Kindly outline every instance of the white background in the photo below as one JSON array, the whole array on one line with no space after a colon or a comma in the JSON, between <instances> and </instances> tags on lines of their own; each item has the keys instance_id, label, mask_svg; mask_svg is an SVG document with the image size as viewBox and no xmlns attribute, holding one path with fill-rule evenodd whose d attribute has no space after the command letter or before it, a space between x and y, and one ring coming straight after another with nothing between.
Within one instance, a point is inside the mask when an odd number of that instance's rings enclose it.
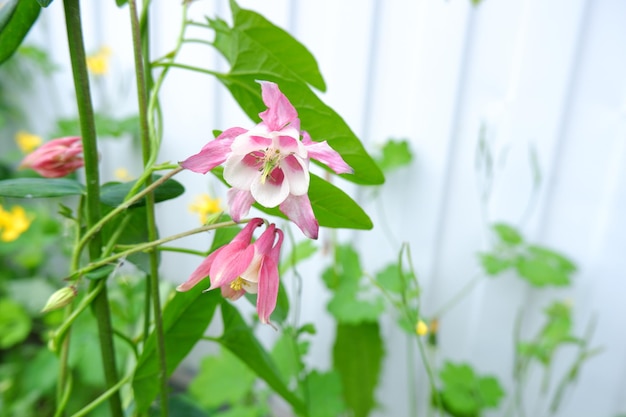
<instances>
[{"instance_id":1,"label":"white background","mask_svg":"<svg viewBox=\"0 0 626 417\"><path fill-rule=\"evenodd\" d=\"M488 248L488 225L500 220L521 226L526 238L564 252L580 267L568 290L534 290L512 275L484 281L441 321L441 359L471 362L479 372L497 374L510 394L513 347L511 326L521 306L526 307L523 335L534 335L542 323L541 311L552 299L569 299L574 307L575 331L580 336L594 315L598 320L592 344L605 349L584 367L578 385L567 397L559 417L613 417L626 410L625 282L626 202L626 2L620 0L487 0L475 9L468 0L281 0L246 0L240 5L260 12L304 43L318 60L329 90L320 96L340 113L372 152L388 138L409 139L415 156L414 164L390 175L381 191L382 203L370 203L370 191L358 193L376 225L373 232L340 234L360 247L366 269L372 273L396 257L400 242L409 242L423 290L423 314L431 315L471 279L477 269L477 252ZM174 70L164 86L165 141L160 161L179 161L198 151L216 129L252 125L225 90L209 76ZM96 82L94 93L97 108L122 117L135 107L128 9L117 9L111 1L83 2L85 34L88 53L106 44L113 49L111 73ZM30 104L40 133L45 135L55 117L73 115L72 86L68 71L62 2L57 0L45 11L28 41L51 48L52 57L63 68ZM405 336L394 326L392 318L384 318L383 335L388 345L377 416L405 416L409 414ZM306 264L302 321L315 321L319 332L309 358L312 366L329 367L333 324L324 309L328 298L317 272L329 260L319 257ZM210 191L223 196L224 188L205 177L185 172L179 176L189 193L159 209L162 236L198 226L198 220L186 209L195 194ZM153 1L153 57L161 56L173 48L180 21L180 1ZM108 140L103 144L102 175L108 181L116 168L125 167L135 176L140 172L135 149L126 142ZM476 152L481 125L494 157L494 181L489 200L480 204L481 177L476 168ZM192 45L184 47L180 62L220 70L228 69L209 46ZM163 275L175 283L184 281L200 260L183 255L164 259ZM194 19L218 15L230 21L226 0L194 2L190 12ZM535 150L543 180L534 200L529 152ZM197 235L180 243L188 247L205 248L210 237ZM426 381L423 371L418 369L418 395L424 407ZM529 394L527 409L532 417L544 415L535 408L536 397ZM192 35L211 39L211 32L199 30ZM564 349L561 358L571 359L573 350ZM529 216L524 214L529 201L535 201ZM538 386L538 373L529 382Z\"/></svg>"}]
</instances>

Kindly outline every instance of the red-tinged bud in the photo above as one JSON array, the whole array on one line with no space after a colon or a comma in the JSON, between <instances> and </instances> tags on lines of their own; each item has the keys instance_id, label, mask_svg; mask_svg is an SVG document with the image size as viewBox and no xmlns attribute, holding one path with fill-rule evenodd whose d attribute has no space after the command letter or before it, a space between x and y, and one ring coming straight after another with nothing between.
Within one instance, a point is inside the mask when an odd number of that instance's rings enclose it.
<instances>
[{"instance_id":1,"label":"red-tinged bud","mask_svg":"<svg viewBox=\"0 0 626 417\"><path fill-rule=\"evenodd\" d=\"M41 175L48 178L56 178L65 176L73 172L84 165L82 141L80 137L64 137L47 142L25 157L20 166L22 168L31 168Z\"/></svg>"}]
</instances>

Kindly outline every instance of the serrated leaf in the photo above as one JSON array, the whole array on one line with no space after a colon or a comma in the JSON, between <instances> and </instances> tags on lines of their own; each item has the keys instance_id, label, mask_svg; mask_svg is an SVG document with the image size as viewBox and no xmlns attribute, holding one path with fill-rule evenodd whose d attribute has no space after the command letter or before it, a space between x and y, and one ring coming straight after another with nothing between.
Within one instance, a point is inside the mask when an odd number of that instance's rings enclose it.
<instances>
[{"instance_id":1,"label":"serrated leaf","mask_svg":"<svg viewBox=\"0 0 626 417\"><path fill-rule=\"evenodd\" d=\"M0 15L0 24L4 19L4 23L0 29L0 64L10 58L20 45L32 26L38 18L41 8L35 0L19 0L16 6L10 2L2 5L2 15Z\"/></svg>"},{"instance_id":2,"label":"serrated leaf","mask_svg":"<svg viewBox=\"0 0 626 417\"><path fill-rule=\"evenodd\" d=\"M409 142L406 140L388 140L382 148L382 155L377 160L378 165L382 171L386 173L410 164L412 160L413 156L409 146Z\"/></svg>"},{"instance_id":3,"label":"serrated leaf","mask_svg":"<svg viewBox=\"0 0 626 417\"><path fill-rule=\"evenodd\" d=\"M271 357L265 350L259 342L250 328L245 322L235 307L224 301L221 306L224 329L224 334L217 340L220 344L228 349L246 364L278 394L290 404L291 404L298 413L304 413L306 409L302 400L289 390L283 382L281 375Z\"/></svg>"},{"instance_id":4,"label":"serrated leaf","mask_svg":"<svg viewBox=\"0 0 626 417\"><path fill-rule=\"evenodd\" d=\"M222 299L219 291L201 292L208 286L198 285L188 292L177 292L173 298L167 303L163 311L163 324L167 369L167 376L171 375L181 361L191 350L196 343L200 340L212 319L216 308ZM135 369L132 385L135 397L137 412L145 412L157 395L159 388L159 363L156 350L156 336L154 330L149 336Z\"/></svg>"},{"instance_id":5,"label":"serrated leaf","mask_svg":"<svg viewBox=\"0 0 626 417\"><path fill-rule=\"evenodd\" d=\"M484 270L487 275L493 276L497 275L515 265L511 260L498 257L497 255L490 253L481 253L480 256L481 263Z\"/></svg>"},{"instance_id":6,"label":"serrated leaf","mask_svg":"<svg viewBox=\"0 0 626 417\"><path fill-rule=\"evenodd\" d=\"M521 244L523 241L521 234L513 227L509 225L503 223L499 223L492 226L494 231L498 236L502 242L506 243L513 246Z\"/></svg>"},{"instance_id":7,"label":"serrated leaf","mask_svg":"<svg viewBox=\"0 0 626 417\"><path fill-rule=\"evenodd\" d=\"M75 180L63 178L54 179L42 178L18 178L0 181L0 196L16 198L40 198L59 197L73 195L79 195L84 193L84 186Z\"/></svg>"},{"instance_id":8,"label":"serrated leaf","mask_svg":"<svg viewBox=\"0 0 626 417\"><path fill-rule=\"evenodd\" d=\"M190 394L200 406L207 408L216 408L226 405L235 405L249 395L256 377L254 373L243 363L235 356L226 349L222 349L217 355L206 356L201 362L199 372L190 383L188 389Z\"/></svg>"},{"instance_id":9,"label":"serrated leaf","mask_svg":"<svg viewBox=\"0 0 626 417\"><path fill-rule=\"evenodd\" d=\"M469 364L454 364L450 362L446 362L439 375L443 385L441 393L441 397L444 409L453 416L476 416L481 415L484 409L497 407L500 401L503 397L504 393L497 379L492 376L477 376Z\"/></svg>"},{"instance_id":10,"label":"serrated leaf","mask_svg":"<svg viewBox=\"0 0 626 417\"><path fill-rule=\"evenodd\" d=\"M338 324L335 343L333 349L333 367L340 375L343 388L343 397L348 407L353 413L354 417L367 417L376 404L375 390L379 380L384 351L378 323L362 323L357 325Z\"/></svg>"},{"instance_id":11,"label":"serrated leaf","mask_svg":"<svg viewBox=\"0 0 626 417\"><path fill-rule=\"evenodd\" d=\"M111 182L103 185L100 196L100 201L105 204L111 207L116 207L122 203L123 203L127 195L135 185L136 181L132 181L124 183ZM184 187L178 181L171 179L170 178L154 190L154 198L157 203L178 197L184 193ZM130 206L135 207L144 206L146 201L144 197ZM152 181L156 181L160 176L153 176Z\"/></svg>"}]
</instances>

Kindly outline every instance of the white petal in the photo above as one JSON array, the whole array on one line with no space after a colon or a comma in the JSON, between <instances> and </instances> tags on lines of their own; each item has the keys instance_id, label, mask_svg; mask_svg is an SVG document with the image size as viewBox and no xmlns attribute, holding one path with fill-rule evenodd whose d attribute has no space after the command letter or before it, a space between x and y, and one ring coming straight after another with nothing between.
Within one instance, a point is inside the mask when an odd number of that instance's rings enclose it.
<instances>
[{"instance_id":1,"label":"white petal","mask_svg":"<svg viewBox=\"0 0 626 417\"><path fill-rule=\"evenodd\" d=\"M280 166L284 173L286 180L289 184L289 190L291 194L299 196L307 193L309 188L310 176L308 169L307 163L300 158L294 155L291 155L281 161Z\"/></svg>"},{"instance_id":2,"label":"white petal","mask_svg":"<svg viewBox=\"0 0 626 417\"><path fill-rule=\"evenodd\" d=\"M279 205L290 195L289 182L284 178L282 178L278 181L273 181L268 177L264 183L261 183L260 178L252 183L250 190L252 195L258 203L265 207L271 208ZM276 175L283 172L277 167L271 175Z\"/></svg>"},{"instance_id":3,"label":"white petal","mask_svg":"<svg viewBox=\"0 0 626 417\"><path fill-rule=\"evenodd\" d=\"M224 164L224 178L227 183L233 187L243 190L250 190L252 183L259 180L261 174L260 173L257 167L250 164L250 155L239 155L231 154Z\"/></svg>"}]
</instances>

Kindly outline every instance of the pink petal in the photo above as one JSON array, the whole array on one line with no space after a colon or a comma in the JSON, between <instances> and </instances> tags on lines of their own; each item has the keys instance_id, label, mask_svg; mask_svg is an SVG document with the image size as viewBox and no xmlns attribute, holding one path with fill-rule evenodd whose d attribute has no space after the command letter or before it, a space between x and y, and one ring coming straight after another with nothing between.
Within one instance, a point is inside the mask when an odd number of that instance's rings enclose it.
<instances>
[{"instance_id":1,"label":"pink petal","mask_svg":"<svg viewBox=\"0 0 626 417\"><path fill-rule=\"evenodd\" d=\"M325 164L335 172L338 174L347 173L354 173L353 169L344 161L338 152L337 152L328 145L326 141L320 142L313 142L307 132L303 132L303 138L302 142L307 150L309 158L315 159Z\"/></svg>"},{"instance_id":2,"label":"pink petal","mask_svg":"<svg viewBox=\"0 0 626 417\"><path fill-rule=\"evenodd\" d=\"M250 208L255 200L250 191L232 188L227 191L227 201L229 208L229 213L234 222L238 222L244 217L248 214Z\"/></svg>"},{"instance_id":3,"label":"pink petal","mask_svg":"<svg viewBox=\"0 0 626 417\"><path fill-rule=\"evenodd\" d=\"M181 284L175 289L178 291L183 292L187 291L191 289L209 275L209 272L213 263L213 262L223 248L219 248L212 253L206 258L202 262L191 275L188 280Z\"/></svg>"},{"instance_id":4,"label":"pink petal","mask_svg":"<svg viewBox=\"0 0 626 417\"><path fill-rule=\"evenodd\" d=\"M266 136L270 133L264 128L259 128L258 126L248 132L248 134L239 136L232 143L232 152L236 154L247 154L259 150L263 150L272 145L272 140Z\"/></svg>"},{"instance_id":5,"label":"pink petal","mask_svg":"<svg viewBox=\"0 0 626 417\"><path fill-rule=\"evenodd\" d=\"M224 168L224 180L233 187L245 190L249 190L253 183L259 179L261 175L260 170L262 166L254 155L246 154L242 155L236 154L232 154L226 161Z\"/></svg>"},{"instance_id":6,"label":"pink petal","mask_svg":"<svg viewBox=\"0 0 626 417\"><path fill-rule=\"evenodd\" d=\"M229 284L247 270L254 256L254 248L252 245L235 243L231 242L229 245L225 246L218 256L216 256L209 273L211 280L211 285L209 290Z\"/></svg>"},{"instance_id":7,"label":"pink petal","mask_svg":"<svg viewBox=\"0 0 626 417\"><path fill-rule=\"evenodd\" d=\"M319 230L319 225L314 214L307 194L299 196L290 195L280 206L280 210L292 221L297 225L308 238L313 239L317 239Z\"/></svg>"},{"instance_id":8,"label":"pink petal","mask_svg":"<svg viewBox=\"0 0 626 417\"><path fill-rule=\"evenodd\" d=\"M257 313L262 324L268 324L270 315L274 310L276 306L279 283L278 268L276 263L271 257L265 257L260 269L257 300Z\"/></svg>"},{"instance_id":9,"label":"pink petal","mask_svg":"<svg viewBox=\"0 0 626 417\"><path fill-rule=\"evenodd\" d=\"M289 182L285 180L285 176L283 170L279 168L275 168L267 177L264 183L260 182L260 177L251 184L250 191L254 199L263 206L270 208L275 207L282 203L289 195Z\"/></svg>"},{"instance_id":10,"label":"pink petal","mask_svg":"<svg viewBox=\"0 0 626 417\"><path fill-rule=\"evenodd\" d=\"M262 97L263 101L268 108L267 110L259 114L260 117L271 131L279 131L288 124L296 119L297 119L297 111L282 92L281 92L276 83L265 81L257 81L261 84L262 90Z\"/></svg>"},{"instance_id":11,"label":"pink petal","mask_svg":"<svg viewBox=\"0 0 626 417\"><path fill-rule=\"evenodd\" d=\"M221 292L222 296L231 300L234 301L238 299L243 295L244 295L246 291L242 289L240 290L235 290L228 285L226 285L221 287Z\"/></svg>"},{"instance_id":12,"label":"pink petal","mask_svg":"<svg viewBox=\"0 0 626 417\"><path fill-rule=\"evenodd\" d=\"M289 193L295 195L302 195L307 193L308 191L310 180L310 176L307 163L300 158L294 155L291 155L281 160L280 167L283 171L286 178L289 183Z\"/></svg>"},{"instance_id":13,"label":"pink petal","mask_svg":"<svg viewBox=\"0 0 626 417\"><path fill-rule=\"evenodd\" d=\"M234 127L224 131L215 139L207 143L200 152L188 158L180 163L183 168L188 169L194 172L205 174L212 169L221 164L226 160L231 151L231 146L235 138L247 132L247 130L239 127Z\"/></svg>"},{"instance_id":14,"label":"pink petal","mask_svg":"<svg viewBox=\"0 0 626 417\"><path fill-rule=\"evenodd\" d=\"M250 244L254 231L264 223L263 219L257 217L250 220L246 225L233 239L231 243L239 242L241 243Z\"/></svg>"}]
</instances>

